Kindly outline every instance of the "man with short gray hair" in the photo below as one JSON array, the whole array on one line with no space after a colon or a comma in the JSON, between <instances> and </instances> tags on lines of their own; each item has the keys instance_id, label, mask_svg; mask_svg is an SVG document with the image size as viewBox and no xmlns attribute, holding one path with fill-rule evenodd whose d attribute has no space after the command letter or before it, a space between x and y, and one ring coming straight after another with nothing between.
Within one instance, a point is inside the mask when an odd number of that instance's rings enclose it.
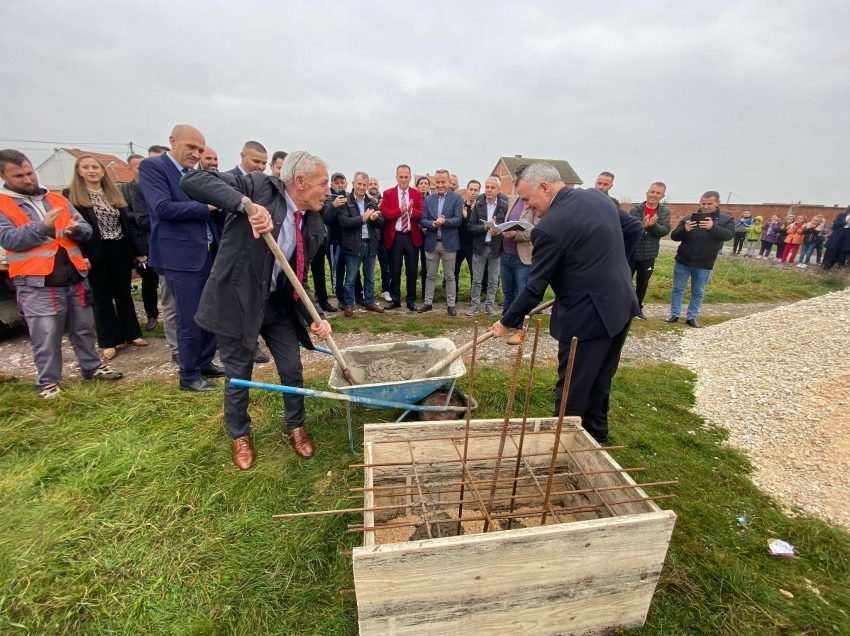
<instances>
[{"instance_id":1,"label":"man with short gray hair","mask_svg":"<svg viewBox=\"0 0 850 636\"><path fill-rule=\"evenodd\" d=\"M634 218L624 226L619 212L607 195L597 190L572 189L566 186L557 170L548 163L530 164L521 174L517 183L518 196L541 219L530 234L533 247L531 267L527 283L493 328L496 336L508 335L510 327L520 327L525 317L542 299L547 287L551 285L556 297L550 322L550 333L559 343L558 381L555 387L554 414L559 413L571 340L575 337L579 340L573 376L570 382L566 414L582 416L582 426L600 443L605 443L608 435L607 417L610 387L631 320L638 312L638 303L631 281L626 244L635 242L642 228Z\"/></svg>"},{"instance_id":2,"label":"man with short gray hair","mask_svg":"<svg viewBox=\"0 0 850 636\"><path fill-rule=\"evenodd\" d=\"M279 179L257 171L244 176L198 171L187 174L180 185L191 198L213 205L229 213L218 253L208 282L204 289L195 319L199 325L218 336L220 356L228 378L250 379L254 365L253 354L259 334L263 337L274 359L282 384L303 387L303 375L299 345L313 349L310 332L323 339L332 331L326 320L314 323L265 243L258 239L262 233L272 232L297 277L302 280L307 266L324 239L326 230L320 212L328 192L327 166L321 159L305 151L297 151L286 156ZM235 387L228 381L224 397L225 424L232 441L233 462L241 471L250 468L255 459L248 408L248 390ZM289 442L300 457L309 459L314 453L313 443L304 428L305 415L303 396L287 395L284 399ZM255 203L255 213L249 217L241 201L246 196Z\"/></svg>"}]
</instances>

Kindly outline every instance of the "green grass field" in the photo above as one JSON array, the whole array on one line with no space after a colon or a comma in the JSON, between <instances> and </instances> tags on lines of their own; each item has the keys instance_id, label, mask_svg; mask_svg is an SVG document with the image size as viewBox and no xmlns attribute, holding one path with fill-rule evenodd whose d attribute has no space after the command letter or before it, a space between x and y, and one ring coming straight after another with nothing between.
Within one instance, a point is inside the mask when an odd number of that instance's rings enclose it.
<instances>
[{"instance_id":1,"label":"green grass field","mask_svg":"<svg viewBox=\"0 0 850 636\"><path fill-rule=\"evenodd\" d=\"M344 553L359 540L344 529L357 516L281 522L270 519L273 513L349 506L348 487L359 485L360 474L346 467L355 458L347 451L342 410L328 401L308 401L308 423L318 443L317 457L307 462L296 459L280 435L279 399L255 392L252 404L259 461L255 470L240 474L232 467L221 418L221 396L180 393L171 383L71 384L57 401L42 402L27 385L0 384L0 486L4 510L0 520L0 634L214 634L349 635L357 633L350 560ZM659 635L723 635L850 634L850 535L816 520L786 516L750 482L748 461L723 445L724 436L691 413L693 376L680 368L664 365L622 369L616 380L612 403L612 442L628 446L614 455L623 464L651 466L639 481L678 478L677 497L664 503L679 515L673 541L646 627L635 633ZM485 368L479 376L480 417L501 415L505 406L505 372ZM532 413L549 413L553 370L540 372L533 391ZM767 541L776 536L796 545L800 559L776 560L767 555ZM356 422L388 420L393 413L356 410ZM747 526L736 525L737 514L749 517Z\"/></svg>"}]
</instances>

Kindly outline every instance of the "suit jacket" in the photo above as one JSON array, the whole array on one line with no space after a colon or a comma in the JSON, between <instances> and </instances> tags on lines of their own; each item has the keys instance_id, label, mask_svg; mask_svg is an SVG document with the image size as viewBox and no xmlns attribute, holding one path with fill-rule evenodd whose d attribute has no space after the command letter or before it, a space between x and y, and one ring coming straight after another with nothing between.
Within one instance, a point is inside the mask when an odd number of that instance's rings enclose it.
<instances>
[{"instance_id":1,"label":"suit jacket","mask_svg":"<svg viewBox=\"0 0 850 636\"><path fill-rule=\"evenodd\" d=\"M150 216L145 199L138 182L134 181L121 185L121 190L128 204L127 211L128 226L130 231L130 237L136 256L148 256L150 237Z\"/></svg>"},{"instance_id":2,"label":"suit jacket","mask_svg":"<svg viewBox=\"0 0 850 636\"><path fill-rule=\"evenodd\" d=\"M361 253L363 224L353 191L348 195L346 204L336 211L336 221L340 231L340 245L344 254L358 257ZM370 256L376 256L380 237L380 229L384 222L383 216L379 216L377 220L367 222L368 239ZM364 204L366 210L379 210L378 202L366 195Z\"/></svg>"},{"instance_id":3,"label":"suit jacket","mask_svg":"<svg viewBox=\"0 0 850 636\"><path fill-rule=\"evenodd\" d=\"M155 267L174 271L197 272L203 268L209 253L208 228L212 232L214 243L218 236L218 228L211 222L210 211L206 204L191 200L180 187L181 174L167 154L144 159L140 164L139 183L150 213L150 239L149 262Z\"/></svg>"},{"instance_id":4,"label":"suit jacket","mask_svg":"<svg viewBox=\"0 0 850 636\"><path fill-rule=\"evenodd\" d=\"M230 174L236 176L243 176L243 174L239 165L238 165L233 168L224 172L227 174Z\"/></svg>"},{"instance_id":5,"label":"suit jacket","mask_svg":"<svg viewBox=\"0 0 850 636\"><path fill-rule=\"evenodd\" d=\"M253 349L262 324L266 303L271 295L282 314L290 318L295 326L299 339L305 347L313 348L307 329L311 319L301 302L295 300L288 280L272 294L270 290L274 256L262 239L254 239L247 217L240 208L243 195L267 208L273 219L273 234L276 239L287 213L282 181L258 171L242 177L218 172L194 171L184 176L181 185L189 197L213 205L227 212L225 226L217 256L203 290L195 320L201 327L215 334L241 339L246 347ZM324 240L325 228L319 212L313 211L305 213L302 228L305 250L305 276L313 257ZM294 269L294 252L291 262Z\"/></svg>"},{"instance_id":6,"label":"suit jacket","mask_svg":"<svg viewBox=\"0 0 850 636\"><path fill-rule=\"evenodd\" d=\"M531 234L534 228L531 230L518 232L513 239L516 244L517 254L521 262L525 265L531 265L532 261L532 251ZM532 225L536 226L540 219L528 208L524 207L520 215L519 219ZM517 195L508 199L507 211L505 216L506 220L518 199Z\"/></svg>"},{"instance_id":7,"label":"suit jacket","mask_svg":"<svg viewBox=\"0 0 850 636\"><path fill-rule=\"evenodd\" d=\"M550 326L551 335L563 343L575 336L582 340L615 337L640 310L632 283L624 239L624 230L618 210L608 196L599 191L563 188L555 197L548 212L532 231L533 256L527 284L503 316L502 323L508 326L520 326L525 315L540 302L547 286L551 285L556 295Z\"/></svg>"},{"instance_id":8,"label":"suit jacket","mask_svg":"<svg viewBox=\"0 0 850 636\"><path fill-rule=\"evenodd\" d=\"M463 198L455 192L446 192L442 213L445 223L439 228L444 249L449 252L456 252L460 250L460 243L459 228L463 220ZM435 194L426 198L423 213L419 224L424 230L424 246L426 253L436 250L438 227L433 225L438 216L438 204L439 194Z\"/></svg>"},{"instance_id":9,"label":"suit jacket","mask_svg":"<svg viewBox=\"0 0 850 636\"><path fill-rule=\"evenodd\" d=\"M385 220L384 229L384 247L388 250L392 248L396 234L395 225L401 214L397 186L384 191L380 204L380 210ZM411 228L410 232L413 245L418 248L422 245L422 234L419 224L422 215L423 199L420 192L411 186L408 191L412 208L411 213Z\"/></svg>"},{"instance_id":10,"label":"suit jacket","mask_svg":"<svg viewBox=\"0 0 850 636\"><path fill-rule=\"evenodd\" d=\"M469 214L466 225L473 238L473 252L480 255L488 244L486 240L487 232L487 206L486 197L482 194L477 197ZM508 211L508 200L502 196L497 196L496 207L492 220L497 224L504 222ZM491 237L489 244L491 257L500 255L502 238L499 234Z\"/></svg>"}]
</instances>

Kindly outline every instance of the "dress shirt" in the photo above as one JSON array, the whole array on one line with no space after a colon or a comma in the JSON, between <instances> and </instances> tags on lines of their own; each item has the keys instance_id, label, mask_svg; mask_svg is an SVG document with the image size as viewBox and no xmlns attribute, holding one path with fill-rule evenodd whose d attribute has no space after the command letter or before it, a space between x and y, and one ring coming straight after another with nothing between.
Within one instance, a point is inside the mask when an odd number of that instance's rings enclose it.
<instances>
[{"instance_id":1,"label":"dress shirt","mask_svg":"<svg viewBox=\"0 0 850 636\"><path fill-rule=\"evenodd\" d=\"M407 195L407 199L408 209L410 212L412 209L412 204L410 194L410 189L403 190L399 187L397 187L399 207L399 209L402 209L403 193ZM401 217L396 221L395 228L398 233L402 231ZM412 227L412 217L411 219L409 227Z\"/></svg>"},{"instance_id":2,"label":"dress shirt","mask_svg":"<svg viewBox=\"0 0 850 636\"><path fill-rule=\"evenodd\" d=\"M361 233L361 238L368 240L369 234L368 226L367 222L363 222L363 218L365 214L365 198L361 199L355 199L356 203L358 207L359 213L361 217L362 226Z\"/></svg>"},{"instance_id":3,"label":"dress shirt","mask_svg":"<svg viewBox=\"0 0 850 636\"><path fill-rule=\"evenodd\" d=\"M490 203L488 200L486 203L486 209L487 219L486 219L488 223L492 221L497 205L497 200ZM485 243L491 243L492 237L489 231L485 235Z\"/></svg>"},{"instance_id":4,"label":"dress shirt","mask_svg":"<svg viewBox=\"0 0 850 636\"><path fill-rule=\"evenodd\" d=\"M437 213L438 217L442 216L445 200L445 194L437 194ZM440 241L442 237L442 233L441 226L438 226L437 231L437 240Z\"/></svg>"},{"instance_id":5,"label":"dress shirt","mask_svg":"<svg viewBox=\"0 0 850 636\"><path fill-rule=\"evenodd\" d=\"M278 245L288 261L290 260L295 249L295 215L297 208L289 195L284 190L284 194L287 206L287 213L281 226L277 241ZM280 266L276 261L272 273L271 290L275 291L277 277L281 270Z\"/></svg>"}]
</instances>

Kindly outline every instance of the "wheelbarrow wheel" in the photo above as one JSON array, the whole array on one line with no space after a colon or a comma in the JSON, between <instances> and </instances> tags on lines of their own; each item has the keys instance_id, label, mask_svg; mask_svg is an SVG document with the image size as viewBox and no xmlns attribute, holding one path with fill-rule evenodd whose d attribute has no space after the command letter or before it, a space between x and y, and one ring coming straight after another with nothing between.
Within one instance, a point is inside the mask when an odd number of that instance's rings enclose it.
<instances>
[{"instance_id":1,"label":"wheelbarrow wheel","mask_svg":"<svg viewBox=\"0 0 850 636\"><path fill-rule=\"evenodd\" d=\"M454 411L437 412L433 411L418 411L419 420L428 421L434 421L458 419L463 417L462 413ZM441 389L431 394L419 403L423 405L434 406L446 406L449 393L446 389ZM455 389L448 404L452 406L467 406L468 402L467 397L459 389Z\"/></svg>"}]
</instances>

